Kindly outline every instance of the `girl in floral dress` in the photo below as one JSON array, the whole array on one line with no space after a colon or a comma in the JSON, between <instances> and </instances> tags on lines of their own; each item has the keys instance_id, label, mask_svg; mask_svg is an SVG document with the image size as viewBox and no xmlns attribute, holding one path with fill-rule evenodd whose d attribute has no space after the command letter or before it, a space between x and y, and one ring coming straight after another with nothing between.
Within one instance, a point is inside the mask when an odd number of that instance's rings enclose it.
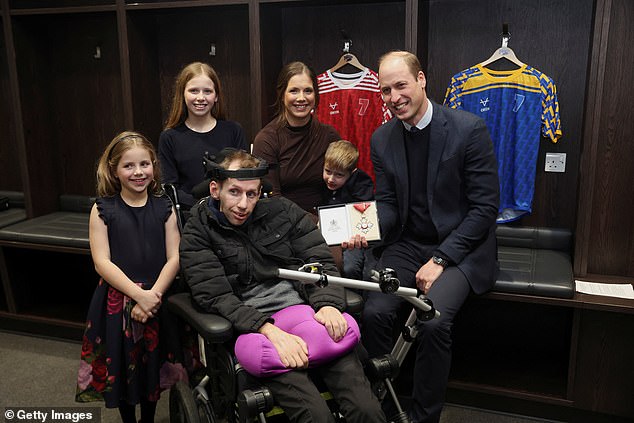
<instances>
[{"instance_id":1,"label":"girl in floral dress","mask_svg":"<svg viewBox=\"0 0 634 423\"><path fill-rule=\"evenodd\" d=\"M161 391L177 381L187 378L187 373L165 346L159 330L162 316L162 298L179 271L178 249L180 238L175 212L169 199L162 195L158 165L153 145L140 133L124 132L115 137L102 154L97 171L97 200L90 213L89 236L92 258L97 272L101 277L89 307L86 330L83 339L76 397L78 402L104 401L107 408L118 407L123 423L138 423L135 414L136 405L140 403L142 423L153 423L156 406Z\"/></svg>"}]
</instances>

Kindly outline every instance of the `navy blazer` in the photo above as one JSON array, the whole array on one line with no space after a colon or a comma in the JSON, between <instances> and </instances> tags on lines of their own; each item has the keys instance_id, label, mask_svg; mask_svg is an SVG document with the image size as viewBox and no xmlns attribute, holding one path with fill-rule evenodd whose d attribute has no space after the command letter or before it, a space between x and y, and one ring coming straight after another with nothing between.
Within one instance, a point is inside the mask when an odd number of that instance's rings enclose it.
<instances>
[{"instance_id":1,"label":"navy blazer","mask_svg":"<svg viewBox=\"0 0 634 423\"><path fill-rule=\"evenodd\" d=\"M497 276L497 250L495 232L499 203L499 184L496 160L492 143L485 122L475 115L465 111L452 109L433 103L428 163L427 196L431 218L439 237L438 250L451 260L466 276L474 292L479 294L491 289ZM392 119L377 129L371 137L371 156L376 176L376 193L382 237L386 245L400 239L409 211L408 197L409 187L403 123L397 119Z\"/></svg>"}]
</instances>

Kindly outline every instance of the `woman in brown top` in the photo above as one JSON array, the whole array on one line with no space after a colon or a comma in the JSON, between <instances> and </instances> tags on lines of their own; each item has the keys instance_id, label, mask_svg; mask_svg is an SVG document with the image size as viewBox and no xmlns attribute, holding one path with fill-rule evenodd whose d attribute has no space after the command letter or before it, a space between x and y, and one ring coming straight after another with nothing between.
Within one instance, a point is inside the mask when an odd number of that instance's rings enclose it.
<instances>
[{"instance_id":1,"label":"woman in brown top","mask_svg":"<svg viewBox=\"0 0 634 423\"><path fill-rule=\"evenodd\" d=\"M268 182L272 185L273 195L281 195L293 201L305 210L314 213L316 206L320 205L323 181L322 176L325 151L330 143L339 139L339 135L333 127L319 122L313 112L318 104L317 80L314 72L303 62L293 62L284 66L279 75L277 84L276 117L257 134L254 141L253 154L271 163L277 163L277 168L269 172Z\"/></svg>"}]
</instances>

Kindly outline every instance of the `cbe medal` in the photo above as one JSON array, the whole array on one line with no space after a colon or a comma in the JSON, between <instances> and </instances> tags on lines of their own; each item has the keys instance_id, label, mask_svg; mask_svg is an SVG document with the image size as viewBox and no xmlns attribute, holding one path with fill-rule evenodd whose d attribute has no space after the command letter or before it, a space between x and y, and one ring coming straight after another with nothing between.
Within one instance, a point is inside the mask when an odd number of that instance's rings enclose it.
<instances>
[{"instance_id":1,"label":"cbe medal","mask_svg":"<svg viewBox=\"0 0 634 423\"><path fill-rule=\"evenodd\" d=\"M353 205L354 209L361 213L361 217L355 226L361 233L367 234L371 230L374 225L371 221L366 218L365 211L373 204L369 202L364 202L362 203L356 203Z\"/></svg>"}]
</instances>

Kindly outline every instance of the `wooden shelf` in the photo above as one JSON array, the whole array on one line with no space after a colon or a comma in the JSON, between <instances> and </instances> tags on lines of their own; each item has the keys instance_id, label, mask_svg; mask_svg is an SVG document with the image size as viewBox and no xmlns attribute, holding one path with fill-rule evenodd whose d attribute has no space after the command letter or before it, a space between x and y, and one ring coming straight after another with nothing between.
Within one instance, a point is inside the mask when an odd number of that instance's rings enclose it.
<instances>
[{"instance_id":1,"label":"wooden shelf","mask_svg":"<svg viewBox=\"0 0 634 423\"><path fill-rule=\"evenodd\" d=\"M569 299L543 297L508 293L494 292L489 292L482 297L495 300L512 301L523 303L530 303L559 306L588 309L589 310L597 310L631 314L634 313L634 300L604 296L585 294L576 292L573 298Z\"/></svg>"},{"instance_id":2,"label":"wooden shelf","mask_svg":"<svg viewBox=\"0 0 634 423\"><path fill-rule=\"evenodd\" d=\"M0 310L0 329L53 337L77 341L81 341L83 333L85 329L85 323L72 322L64 319L52 319L49 317L44 317L22 314L8 313Z\"/></svg>"},{"instance_id":3,"label":"wooden shelf","mask_svg":"<svg viewBox=\"0 0 634 423\"><path fill-rule=\"evenodd\" d=\"M125 1L125 8L128 10L139 10L160 9L183 8L191 8L240 4L245 5L249 3L248 0L185 0L181 1L165 0L156 0L154 1Z\"/></svg>"},{"instance_id":4,"label":"wooden shelf","mask_svg":"<svg viewBox=\"0 0 634 423\"><path fill-rule=\"evenodd\" d=\"M559 392L552 391L548 392L538 393L532 390L523 390L517 387L506 388L498 385L489 385L478 383L468 382L456 380L450 380L448 387L452 389L499 396L510 398L566 407L571 407L574 403Z\"/></svg>"}]
</instances>

